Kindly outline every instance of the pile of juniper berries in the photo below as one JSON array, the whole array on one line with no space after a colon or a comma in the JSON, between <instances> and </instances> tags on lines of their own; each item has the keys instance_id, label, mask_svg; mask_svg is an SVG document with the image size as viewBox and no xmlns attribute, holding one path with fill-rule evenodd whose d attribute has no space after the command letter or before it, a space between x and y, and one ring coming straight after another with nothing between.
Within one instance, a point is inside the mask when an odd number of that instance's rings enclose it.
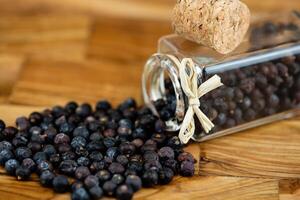
<instances>
[{"instance_id":1,"label":"pile of juniper berries","mask_svg":"<svg viewBox=\"0 0 300 200\"><path fill-rule=\"evenodd\" d=\"M71 199L76 200L98 199L104 196L112 196L118 199L131 199L134 193L143 187L152 187L159 184L168 184L176 174L184 176L193 176L195 160L191 154L183 151L183 147L178 137L173 135L168 135L164 130L165 125L163 121L152 114L149 109L145 107L137 108L135 100L128 98L114 110L108 101L99 101L94 111L90 104L84 103L80 105L72 101L63 107L57 105L51 109L47 109L42 112L33 112L27 117L20 117L16 119L16 127L6 126L4 122L0 120L0 163L10 175L15 176L19 180L30 180L31 174L36 173L39 177L41 185L51 188L58 193L71 191Z\"/></svg>"}]
</instances>

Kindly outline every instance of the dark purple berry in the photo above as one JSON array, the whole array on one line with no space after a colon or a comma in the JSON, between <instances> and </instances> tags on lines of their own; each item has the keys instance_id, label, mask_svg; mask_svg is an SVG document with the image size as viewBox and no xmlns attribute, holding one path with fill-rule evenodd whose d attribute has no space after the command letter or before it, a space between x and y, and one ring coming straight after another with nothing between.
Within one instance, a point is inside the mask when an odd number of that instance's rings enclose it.
<instances>
[{"instance_id":1,"label":"dark purple berry","mask_svg":"<svg viewBox=\"0 0 300 200\"><path fill-rule=\"evenodd\" d=\"M75 171L75 178L79 180L84 180L89 174L90 176L90 173L89 168L84 166L82 166L78 167Z\"/></svg>"},{"instance_id":2,"label":"dark purple berry","mask_svg":"<svg viewBox=\"0 0 300 200\"><path fill-rule=\"evenodd\" d=\"M7 173L11 175L15 175L16 169L20 166L18 161L14 159L9 159L9 160L5 162L5 169Z\"/></svg>"},{"instance_id":3,"label":"dark purple berry","mask_svg":"<svg viewBox=\"0 0 300 200\"><path fill-rule=\"evenodd\" d=\"M57 176L53 179L52 184L54 191L58 193L63 193L68 191L69 189L69 182L67 177L62 175L59 175Z\"/></svg>"},{"instance_id":4,"label":"dark purple berry","mask_svg":"<svg viewBox=\"0 0 300 200\"><path fill-rule=\"evenodd\" d=\"M129 185L134 191L135 192L142 188L142 181L140 177L135 175L128 175L125 181L126 185Z\"/></svg>"},{"instance_id":5,"label":"dark purple berry","mask_svg":"<svg viewBox=\"0 0 300 200\"><path fill-rule=\"evenodd\" d=\"M90 195L92 199L96 200L100 199L103 195L103 191L101 187L97 186L95 186L93 187L88 190ZM82 200L81 198L80 200Z\"/></svg>"},{"instance_id":6,"label":"dark purple berry","mask_svg":"<svg viewBox=\"0 0 300 200\"><path fill-rule=\"evenodd\" d=\"M133 196L133 191L131 187L127 185L123 185L119 186L116 190L116 198L119 200L131 200Z\"/></svg>"},{"instance_id":7,"label":"dark purple berry","mask_svg":"<svg viewBox=\"0 0 300 200\"><path fill-rule=\"evenodd\" d=\"M153 187L153 186L158 184L158 175L156 171L152 170L147 170L147 172L146 170L142 176L142 181L144 186L147 187Z\"/></svg>"},{"instance_id":8,"label":"dark purple berry","mask_svg":"<svg viewBox=\"0 0 300 200\"><path fill-rule=\"evenodd\" d=\"M96 173L96 175L98 178L101 184L102 184L107 181L110 180L111 176L110 172L106 170L102 169L104 170L100 170L100 171Z\"/></svg>"},{"instance_id":9,"label":"dark purple berry","mask_svg":"<svg viewBox=\"0 0 300 200\"><path fill-rule=\"evenodd\" d=\"M60 133L56 135L54 141L55 144L65 144L70 142L70 140L69 136L63 133Z\"/></svg>"},{"instance_id":10,"label":"dark purple berry","mask_svg":"<svg viewBox=\"0 0 300 200\"><path fill-rule=\"evenodd\" d=\"M60 163L59 168L60 172L66 175L73 175L78 165L77 164L74 160L65 160Z\"/></svg>"},{"instance_id":11,"label":"dark purple berry","mask_svg":"<svg viewBox=\"0 0 300 200\"><path fill-rule=\"evenodd\" d=\"M195 170L194 166L194 162L187 161L183 161L180 166L180 170L179 171L182 176L187 176L187 177L195 175L194 174Z\"/></svg>"},{"instance_id":12,"label":"dark purple berry","mask_svg":"<svg viewBox=\"0 0 300 200\"><path fill-rule=\"evenodd\" d=\"M170 147L161 147L163 148L159 149L158 153L160 160L163 160L174 159L175 154L174 153L173 149Z\"/></svg>"},{"instance_id":13,"label":"dark purple berry","mask_svg":"<svg viewBox=\"0 0 300 200\"><path fill-rule=\"evenodd\" d=\"M111 179L111 181L118 185L119 185L124 182L124 177L120 174L114 174Z\"/></svg>"},{"instance_id":14,"label":"dark purple berry","mask_svg":"<svg viewBox=\"0 0 300 200\"><path fill-rule=\"evenodd\" d=\"M15 174L16 172L16 176L18 180L28 180L30 178L31 172L29 169L23 166L21 166L17 168Z\"/></svg>"},{"instance_id":15,"label":"dark purple berry","mask_svg":"<svg viewBox=\"0 0 300 200\"><path fill-rule=\"evenodd\" d=\"M29 120L25 117L20 117L16 119L16 124L17 128L21 131L25 131L25 130L29 129L30 125L30 124Z\"/></svg>"},{"instance_id":16,"label":"dark purple berry","mask_svg":"<svg viewBox=\"0 0 300 200\"><path fill-rule=\"evenodd\" d=\"M116 162L112 162L114 163L110 164L108 170L113 174L120 174L124 173L125 169L122 164Z\"/></svg>"},{"instance_id":17,"label":"dark purple berry","mask_svg":"<svg viewBox=\"0 0 300 200\"><path fill-rule=\"evenodd\" d=\"M84 184L86 188L91 188L95 186L98 186L99 185L99 181L97 177L93 175L88 175L84 180Z\"/></svg>"},{"instance_id":18,"label":"dark purple berry","mask_svg":"<svg viewBox=\"0 0 300 200\"><path fill-rule=\"evenodd\" d=\"M2 151L4 149L12 151L13 149L13 147L11 143L7 141L1 141L0 144L0 151Z\"/></svg>"},{"instance_id":19,"label":"dark purple berry","mask_svg":"<svg viewBox=\"0 0 300 200\"><path fill-rule=\"evenodd\" d=\"M162 168L164 169L160 170L158 174L159 178L159 183L165 185L163 184L167 184L171 182L174 176L174 174L173 170L172 170L169 168Z\"/></svg>"},{"instance_id":20,"label":"dark purple berry","mask_svg":"<svg viewBox=\"0 0 300 200\"><path fill-rule=\"evenodd\" d=\"M74 200L90 200L90 196L86 189L84 188L81 188L74 190L72 194L71 195L71 199Z\"/></svg>"},{"instance_id":21,"label":"dark purple berry","mask_svg":"<svg viewBox=\"0 0 300 200\"><path fill-rule=\"evenodd\" d=\"M48 170L46 170L42 172L39 178L40 178L40 183L45 187L52 187L52 184L53 180L55 177L54 173Z\"/></svg>"},{"instance_id":22,"label":"dark purple berry","mask_svg":"<svg viewBox=\"0 0 300 200\"><path fill-rule=\"evenodd\" d=\"M21 165L26 168L27 168L32 172L34 172L36 169L36 163L31 158L27 158L23 160Z\"/></svg>"},{"instance_id":23,"label":"dark purple berry","mask_svg":"<svg viewBox=\"0 0 300 200\"><path fill-rule=\"evenodd\" d=\"M38 174L40 174L44 171L49 170L49 171L53 171L53 167L51 163L47 161L41 161L39 164L38 162L37 169Z\"/></svg>"},{"instance_id":24,"label":"dark purple berry","mask_svg":"<svg viewBox=\"0 0 300 200\"><path fill-rule=\"evenodd\" d=\"M107 181L103 184L102 188L103 188L104 195L105 194L108 196L113 196L115 193L115 191L117 187L117 185L111 181Z\"/></svg>"}]
</instances>

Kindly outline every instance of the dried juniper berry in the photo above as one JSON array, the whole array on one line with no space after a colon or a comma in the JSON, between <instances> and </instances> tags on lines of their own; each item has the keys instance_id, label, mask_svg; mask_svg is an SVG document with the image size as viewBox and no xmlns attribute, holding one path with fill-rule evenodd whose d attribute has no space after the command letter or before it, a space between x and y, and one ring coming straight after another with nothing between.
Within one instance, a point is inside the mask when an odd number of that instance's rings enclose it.
<instances>
[{"instance_id":1,"label":"dried juniper berry","mask_svg":"<svg viewBox=\"0 0 300 200\"><path fill-rule=\"evenodd\" d=\"M48 144L43 147L43 152L49 157L52 155L57 153L57 152L54 146L50 144Z\"/></svg>"},{"instance_id":2,"label":"dried juniper berry","mask_svg":"<svg viewBox=\"0 0 300 200\"><path fill-rule=\"evenodd\" d=\"M93 174L99 171L100 170L104 169L106 166L106 164L104 160L100 161L95 161L90 164L89 168L90 170Z\"/></svg>"},{"instance_id":3,"label":"dried juniper berry","mask_svg":"<svg viewBox=\"0 0 300 200\"><path fill-rule=\"evenodd\" d=\"M92 113L92 109L91 105L87 103L84 103L82 104L76 108L76 114L83 118L87 117L88 116Z\"/></svg>"},{"instance_id":4,"label":"dried juniper berry","mask_svg":"<svg viewBox=\"0 0 300 200\"><path fill-rule=\"evenodd\" d=\"M67 177L63 175L59 175L57 176L53 179L52 184L54 191L58 193L63 193L68 191L70 186L69 182Z\"/></svg>"},{"instance_id":5,"label":"dried juniper berry","mask_svg":"<svg viewBox=\"0 0 300 200\"><path fill-rule=\"evenodd\" d=\"M126 166L128 162L128 158L124 155L118 155L116 159L116 161L124 166Z\"/></svg>"},{"instance_id":6,"label":"dried juniper berry","mask_svg":"<svg viewBox=\"0 0 300 200\"><path fill-rule=\"evenodd\" d=\"M103 169L103 170L98 171L95 176L98 177L100 183L102 184L107 181L110 180L111 176L110 172L107 170Z\"/></svg>"},{"instance_id":7,"label":"dried juniper berry","mask_svg":"<svg viewBox=\"0 0 300 200\"><path fill-rule=\"evenodd\" d=\"M39 163L42 161L46 161L47 159L47 154L44 152L36 152L33 157L33 160L36 161L34 162L38 164Z\"/></svg>"},{"instance_id":8,"label":"dried juniper berry","mask_svg":"<svg viewBox=\"0 0 300 200\"><path fill-rule=\"evenodd\" d=\"M30 178L31 174L31 173L30 169L27 168L21 165L22 166L20 166L17 168L15 173L18 180L28 180Z\"/></svg>"},{"instance_id":9,"label":"dried juniper berry","mask_svg":"<svg viewBox=\"0 0 300 200\"><path fill-rule=\"evenodd\" d=\"M89 155L89 159L92 161L101 161L103 158L103 154L102 156L101 152L95 151L91 152Z\"/></svg>"},{"instance_id":10,"label":"dried juniper berry","mask_svg":"<svg viewBox=\"0 0 300 200\"><path fill-rule=\"evenodd\" d=\"M99 185L99 181L97 177L93 175L88 175L84 180L84 186L87 188L91 188L95 186L98 186Z\"/></svg>"},{"instance_id":11,"label":"dried juniper berry","mask_svg":"<svg viewBox=\"0 0 300 200\"><path fill-rule=\"evenodd\" d=\"M88 190L90 195L92 199L96 200L101 198L103 196L103 192L102 188L98 186L95 186L93 187Z\"/></svg>"},{"instance_id":12,"label":"dried juniper berry","mask_svg":"<svg viewBox=\"0 0 300 200\"><path fill-rule=\"evenodd\" d=\"M103 139L103 135L99 132L95 132L93 133L89 136L89 139L92 141L98 141Z\"/></svg>"},{"instance_id":13,"label":"dried juniper berry","mask_svg":"<svg viewBox=\"0 0 300 200\"><path fill-rule=\"evenodd\" d=\"M133 139L134 138L145 139L147 136L146 131L142 128L138 128L134 129L134 130L132 134Z\"/></svg>"},{"instance_id":14,"label":"dried juniper berry","mask_svg":"<svg viewBox=\"0 0 300 200\"><path fill-rule=\"evenodd\" d=\"M65 160L61 162L59 166L59 171L64 174L66 175L70 175L70 176L74 174L75 171L78 166L76 162L73 160Z\"/></svg>"},{"instance_id":15,"label":"dried juniper berry","mask_svg":"<svg viewBox=\"0 0 300 200\"><path fill-rule=\"evenodd\" d=\"M158 174L159 178L159 184L165 185L166 184L170 183L172 180L174 176L174 173L172 169L168 168L164 168L160 170Z\"/></svg>"},{"instance_id":16,"label":"dried juniper berry","mask_svg":"<svg viewBox=\"0 0 300 200\"><path fill-rule=\"evenodd\" d=\"M109 110L110 108L111 110L111 104L106 100L100 100L102 101L98 101L96 105L96 111L105 111L105 112Z\"/></svg>"},{"instance_id":17,"label":"dried juniper berry","mask_svg":"<svg viewBox=\"0 0 300 200\"><path fill-rule=\"evenodd\" d=\"M75 113L76 109L78 106L78 104L76 102L72 101L70 102L68 102L65 106L65 111L69 114Z\"/></svg>"},{"instance_id":18,"label":"dried juniper berry","mask_svg":"<svg viewBox=\"0 0 300 200\"><path fill-rule=\"evenodd\" d=\"M165 122L164 121L159 119L160 120L156 120L155 125L155 131L158 133L163 133L165 131L166 127Z\"/></svg>"},{"instance_id":19,"label":"dried juniper berry","mask_svg":"<svg viewBox=\"0 0 300 200\"><path fill-rule=\"evenodd\" d=\"M5 128L2 132L3 139L4 138L6 139L9 140L13 139L18 132L18 129L9 126Z\"/></svg>"},{"instance_id":20,"label":"dried juniper berry","mask_svg":"<svg viewBox=\"0 0 300 200\"><path fill-rule=\"evenodd\" d=\"M142 139L137 138L137 139L132 140L131 143L132 144L134 145L136 149L138 149L142 147L144 143Z\"/></svg>"},{"instance_id":21,"label":"dried juniper berry","mask_svg":"<svg viewBox=\"0 0 300 200\"><path fill-rule=\"evenodd\" d=\"M142 187L142 181L140 177L135 175L129 175L127 176L125 181L126 185L129 185L133 190L135 192L141 189Z\"/></svg>"},{"instance_id":22,"label":"dried juniper berry","mask_svg":"<svg viewBox=\"0 0 300 200\"><path fill-rule=\"evenodd\" d=\"M175 172L176 174L178 166L178 162L174 159L167 159L169 160L162 161L163 168L164 167L169 168L173 170L173 172Z\"/></svg>"},{"instance_id":23,"label":"dried juniper berry","mask_svg":"<svg viewBox=\"0 0 300 200\"><path fill-rule=\"evenodd\" d=\"M137 105L135 100L133 98L129 98L125 100L118 106L118 109L122 111L129 108L136 108L136 104Z\"/></svg>"},{"instance_id":24,"label":"dried juniper berry","mask_svg":"<svg viewBox=\"0 0 300 200\"><path fill-rule=\"evenodd\" d=\"M167 146L168 147L163 147L160 149L159 149L158 153L160 160L174 159L175 155L173 150L172 148Z\"/></svg>"},{"instance_id":25,"label":"dried juniper berry","mask_svg":"<svg viewBox=\"0 0 300 200\"><path fill-rule=\"evenodd\" d=\"M36 165L36 164L33 159L29 158L27 158L23 160L21 164L23 167L27 168L32 172L34 172L35 171L37 166Z\"/></svg>"},{"instance_id":26,"label":"dried juniper berry","mask_svg":"<svg viewBox=\"0 0 300 200\"><path fill-rule=\"evenodd\" d=\"M159 155L154 151L148 151L144 153L143 157L146 162L151 161L158 161L159 159Z\"/></svg>"},{"instance_id":27,"label":"dried juniper berry","mask_svg":"<svg viewBox=\"0 0 300 200\"><path fill-rule=\"evenodd\" d=\"M134 154L136 150L136 147L132 144L128 142L124 142L126 143L121 143L119 147L121 154L126 155L128 155L129 156Z\"/></svg>"},{"instance_id":28,"label":"dried juniper berry","mask_svg":"<svg viewBox=\"0 0 300 200\"><path fill-rule=\"evenodd\" d=\"M52 187L52 183L54 178L55 178L55 174L52 172L48 170L46 170L41 173L39 179L40 177L40 182L42 186L47 187Z\"/></svg>"},{"instance_id":29,"label":"dried juniper berry","mask_svg":"<svg viewBox=\"0 0 300 200\"><path fill-rule=\"evenodd\" d=\"M13 149L13 147L11 143L7 141L3 140L5 141L1 141L0 144L0 151L2 151L4 149L12 151Z\"/></svg>"},{"instance_id":30,"label":"dried juniper berry","mask_svg":"<svg viewBox=\"0 0 300 200\"><path fill-rule=\"evenodd\" d=\"M25 147L18 147L15 151L15 155L17 159L21 161L25 159L26 158L30 158L32 156L32 152L29 148Z\"/></svg>"},{"instance_id":31,"label":"dried juniper berry","mask_svg":"<svg viewBox=\"0 0 300 200\"><path fill-rule=\"evenodd\" d=\"M53 167L51 163L47 161L41 161L41 162L37 164L37 173L40 174L44 171L49 170L49 171L53 171L54 168Z\"/></svg>"},{"instance_id":32,"label":"dried juniper berry","mask_svg":"<svg viewBox=\"0 0 300 200\"><path fill-rule=\"evenodd\" d=\"M88 129L84 126L80 126L76 128L75 128L73 132L73 137L80 136L86 139L89 137L89 133Z\"/></svg>"},{"instance_id":33,"label":"dried juniper berry","mask_svg":"<svg viewBox=\"0 0 300 200\"><path fill-rule=\"evenodd\" d=\"M56 135L54 139L54 143L57 144L65 144L70 142L70 137L67 135L63 133L60 133Z\"/></svg>"},{"instance_id":34,"label":"dried juniper berry","mask_svg":"<svg viewBox=\"0 0 300 200\"><path fill-rule=\"evenodd\" d=\"M60 155L58 154L54 154L50 156L49 160L53 165L57 167L60 163L61 161Z\"/></svg>"},{"instance_id":35,"label":"dried juniper berry","mask_svg":"<svg viewBox=\"0 0 300 200\"><path fill-rule=\"evenodd\" d=\"M90 165L90 161L89 158L85 157L81 156L83 157L79 157L76 162L77 162L78 166L89 166Z\"/></svg>"},{"instance_id":36,"label":"dried juniper berry","mask_svg":"<svg viewBox=\"0 0 300 200\"><path fill-rule=\"evenodd\" d=\"M120 174L124 173L125 169L123 165L119 163L115 162L114 162L110 164L108 168L109 171L113 174Z\"/></svg>"},{"instance_id":37,"label":"dried juniper berry","mask_svg":"<svg viewBox=\"0 0 300 200\"><path fill-rule=\"evenodd\" d=\"M187 176L187 177L195 175L194 174L195 170L194 166L194 162L187 161L183 161L180 165L180 168L179 173L183 176Z\"/></svg>"},{"instance_id":38,"label":"dried juniper berry","mask_svg":"<svg viewBox=\"0 0 300 200\"><path fill-rule=\"evenodd\" d=\"M34 125L38 125L42 122L43 118L42 114L38 112L34 112L29 115L29 120L30 124Z\"/></svg>"},{"instance_id":39,"label":"dried juniper berry","mask_svg":"<svg viewBox=\"0 0 300 200\"><path fill-rule=\"evenodd\" d=\"M153 187L153 186L158 184L158 173L154 170L147 170L143 173L142 178L143 186L146 187Z\"/></svg>"},{"instance_id":40,"label":"dried juniper berry","mask_svg":"<svg viewBox=\"0 0 300 200\"><path fill-rule=\"evenodd\" d=\"M78 167L75 171L75 178L79 180L84 180L89 174L90 176L90 171L88 167L82 166Z\"/></svg>"},{"instance_id":41,"label":"dried juniper berry","mask_svg":"<svg viewBox=\"0 0 300 200\"><path fill-rule=\"evenodd\" d=\"M13 159L14 157L13 153L9 150L5 149L4 149L0 151L0 165L4 165L6 161L10 160L8 159Z\"/></svg>"},{"instance_id":42,"label":"dried juniper berry","mask_svg":"<svg viewBox=\"0 0 300 200\"><path fill-rule=\"evenodd\" d=\"M116 139L112 137L107 137L103 139L103 143L106 148L114 147L116 144Z\"/></svg>"},{"instance_id":43,"label":"dried juniper berry","mask_svg":"<svg viewBox=\"0 0 300 200\"><path fill-rule=\"evenodd\" d=\"M83 188L79 188L73 191L71 195L71 199L74 200L90 200L90 196L86 189L82 187Z\"/></svg>"},{"instance_id":44,"label":"dried juniper berry","mask_svg":"<svg viewBox=\"0 0 300 200\"><path fill-rule=\"evenodd\" d=\"M103 188L104 195L105 194L108 196L113 196L115 193L115 191L117 187L117 185L111 181L107 181L103 184L102 188Z\"/></svg>"},{"instance_id":45,"label":"dried juniper berry","mask_svg":"<svg viewBox=\"0 0 300 200\"><path fill-rule=\"evenodd\" d=\"M25 131L25 130L29 129L30 125L30 123L28 119L26 117L22 116L23 117L18 117L16 120L16 124L17 128L21 131Z\"/></svg>"},{"instance_id":46,"label":"dried juniper berry","mask_svg":"<svg viewBox=\"0 0 300 200\"><path fill-rule=\"evenodd\" d=\"M77 136L73 138L71 142L71 145L74 149L81 148L85 147L87 142L86 143L86 139L80 136Z\"/></svg>"},{"instance_id":47,"label":"dried juniper berry","mask_svg":"<svg viewBox=\"0 0 300 200\"><path fill-rule=\"evenodd\" d=\"M21 135L18 135L18 134L13 138L12 143L15 147L17 147L26 146L28 142L28 140L25 136Z\"/></svg>"},{"instance_id":48,"label":"dried juniper berry","mask_svg":"<svg viewBox=\"0 0 300 200\"><path fill-rule=\"evenodd\" d=\"M115 159L120 153L118 148L116 147L110 147L112 148L108 148L106 152L106 156L110 158Z\"/></svg>"},{"instance_id":49,"label":"dried juniper berry","mask_svg":"<svg viewBox=\"0 0 300 200\"><path fill-rule=\"evenodd\" d=\"M105 147L102 141L92 141L88 143L86 147L87 150L90 151L102 151L106 148Z\"/></svg>"},{"instance_id":50,"label":"dried juniper berry","mask_svg":"<svg viewBox=\"0 0 300 200\"><path fill-rule=\"evenodd\" d=\"M155 160L150 160L152 161L146 161L144 164L144 169L147 170L159 171L162 167L161 163L159 161Z\"/></svg>"},{"instance_id":51,"label":"dried juniper berry","mask_svg":"<svg viewBox=\"0 0 300 200\"><path fill-rule=\"evenodd\" d=\"M5 169L7 173L11 175L15 175L16 170L20 165L18 161L14 159L9 159L9 160L5 162Z\"/></svg>"},{"instance_id":52,"label":"dried juniper berry","mask_svg":"<svg viewBox=\"0 0 300 200\"><path fill-rule=\"evenodd\" d=\"M40 151L42 148L42 144L41 144L37 142L29 142L27 146L33 153Z\"/></svg>"},{"instance_id":53,"label":"dried juniper berry","mask_svg":"<svg viewBox=\"0 0 300 200\"><path fill-rule=\"evenodd\" d=\"M124 182L124 177L120 174L114 174L111 179L111 181L118 185L119 185Z\"/></svg>"},{"instance_id":54,"label":"dried juniper berry","mask_svg":"<svg viewBox=\"0 0 300 200\"><path fill-rule=\"evenodd\" d=\"M119 200L131 200L133 196L133 191L131 187L127 185L123 184L125 185L120 185L116 190L116 198Z\"/></svg>"}]
</instances>

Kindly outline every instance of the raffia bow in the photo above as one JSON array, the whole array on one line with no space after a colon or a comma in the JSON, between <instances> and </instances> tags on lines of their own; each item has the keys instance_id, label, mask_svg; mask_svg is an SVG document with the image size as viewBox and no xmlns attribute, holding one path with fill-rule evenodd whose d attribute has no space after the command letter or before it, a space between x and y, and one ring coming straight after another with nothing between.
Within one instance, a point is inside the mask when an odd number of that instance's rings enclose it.
<instances>
[{"instance_id":1,"label":"raffia bow","mask_svg":"<svg viewBox=\"0 0 300 200\"><path fill-rule=\"evenodd\" d=\"M167 56L176 64L179 69L179 76L181 81L181 85L184 92L188 99L189 106L183 121L180 129L179 136L180 140L185 144L191 139L194 134L195 130L195 126L194 115L195 113L199 120L205 132L207 133L215 126L210 120L200 109L200 103L199 99L204 95L209 92L223 85L219 76L215 75L207 80L198 87L197 80L197 74L193 60L189 58L185 58L180 62L175 56Z\"/></svg>"}]
</instances>

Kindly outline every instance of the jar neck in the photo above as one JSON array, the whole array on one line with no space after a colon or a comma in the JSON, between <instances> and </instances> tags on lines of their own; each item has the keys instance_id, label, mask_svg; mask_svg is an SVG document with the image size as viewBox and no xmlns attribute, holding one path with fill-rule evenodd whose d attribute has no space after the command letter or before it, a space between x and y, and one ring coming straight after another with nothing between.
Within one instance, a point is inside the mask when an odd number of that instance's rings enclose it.
<instances>
[{"instance_id":1,"label":"jar neck","mask_svg":"<svg viewBox=\"0 0 300 200\"><path fill-rule=\"evenodd\" d=\"M155 115L159 116L159 113L155 107L153 102L159 99L163 99L166 100L165 76L168 76L172 83L174 90L176 101L176 106L175 115L173 119L166 121L167 131L178 131L184 118L187 107L185 94L183 92L180 81L179 72L179 68L178 64L174 62L174 59L170 59L170 56L165 54L155 54L149 58L144 67L144 71L142 77L142 91L145 104L148 106ZM196 67L197 76L199 84L202 82L202 73L203 69L197 65Z\"/></svg>"}]
</instances>

